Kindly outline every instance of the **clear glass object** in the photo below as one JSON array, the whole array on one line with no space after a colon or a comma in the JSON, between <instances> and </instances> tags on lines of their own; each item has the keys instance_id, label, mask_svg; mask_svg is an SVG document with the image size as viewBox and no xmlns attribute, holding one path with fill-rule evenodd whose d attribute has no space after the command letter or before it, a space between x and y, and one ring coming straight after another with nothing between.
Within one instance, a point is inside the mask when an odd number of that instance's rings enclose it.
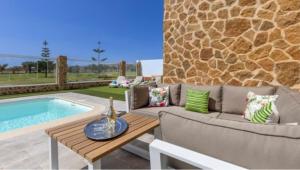
<instances>
[{"instance_id":1,"label":"clear glass object","mask_svg":"<svg viewBox=\"0 0 300 170\"><path fill-rule=\"evenodd\" d=\"M115 129L117 116L116 112L113 106L113 99L114 98L110 97L110 102L109 102L110 104L109 109L107 115L107 125L109 130L113 133Z\"/></svg>"}]
</instances>

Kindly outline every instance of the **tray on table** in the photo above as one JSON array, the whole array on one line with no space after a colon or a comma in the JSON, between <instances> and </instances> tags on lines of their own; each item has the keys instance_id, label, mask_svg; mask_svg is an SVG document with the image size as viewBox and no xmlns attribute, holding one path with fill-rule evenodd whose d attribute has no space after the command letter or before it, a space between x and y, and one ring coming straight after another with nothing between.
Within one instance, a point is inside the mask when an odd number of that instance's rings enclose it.
<instances>
[{"instance_id":1,"label":"tray on table","mask_svg":"<svg viewBox=\"0 0 300 170\"><path fill-rule=\"evenodd\" d=\"M128 128L128 124L125 119L121 118L117 118L116 122L115 127L114 129L109 128L108 123L108 119L105 117L104 117L99 120L96 120L89 123L85 126L84 132L87 138L94 140L100 141L103 140L108 140L116 137L124 133Z\"/></svg>"}]
</instances>

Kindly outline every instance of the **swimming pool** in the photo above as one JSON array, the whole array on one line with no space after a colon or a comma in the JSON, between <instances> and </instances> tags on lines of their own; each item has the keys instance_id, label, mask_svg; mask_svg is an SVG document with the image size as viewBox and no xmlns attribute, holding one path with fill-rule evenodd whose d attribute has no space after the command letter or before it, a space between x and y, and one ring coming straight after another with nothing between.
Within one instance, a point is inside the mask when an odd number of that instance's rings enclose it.
<instances>
[{"instance_id":1,"label":"swimming pool","mask_svg":"<svg viewBox=\"0 0 300 170\"><path fill-rule=\"evenodd\" d=\"M81 113L90 111L92 108L85 106L81 105L71 102L56 98L40 98L34 99L25 100L10 102L0 103L0 132L4 132L33 125L35 125L55 120L74 115Z\"/></svg>"}]
</instances>

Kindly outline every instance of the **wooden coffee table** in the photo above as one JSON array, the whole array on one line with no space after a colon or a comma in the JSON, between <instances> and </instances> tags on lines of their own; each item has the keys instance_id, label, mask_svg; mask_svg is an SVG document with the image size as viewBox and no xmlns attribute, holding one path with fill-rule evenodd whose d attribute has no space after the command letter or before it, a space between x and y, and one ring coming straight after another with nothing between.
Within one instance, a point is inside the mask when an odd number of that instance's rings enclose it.
<instances>
[{"instance_id":1,"label":"wooden coffee table","mask_svg":"<svg viewBox=\"0 0 300 170\"><path fill-rule=\"evenodd\" d=\"M89 169L101 169L101 158L113 151L119 148L142 135L155 128L159 126L159 119L142 115L127 113L122 117L128 122L129 126L128 130L120 136L111 140L105 141L94 141L87 138L84 133L84 128L86 124L92 121L100 118L100 116L95 116L62 125L52 128L46 130L46 132L49 136L50 152L50 169L58 169L58 142L62 144L76 153L86 160Z\"/></svg>"}]
</instances>

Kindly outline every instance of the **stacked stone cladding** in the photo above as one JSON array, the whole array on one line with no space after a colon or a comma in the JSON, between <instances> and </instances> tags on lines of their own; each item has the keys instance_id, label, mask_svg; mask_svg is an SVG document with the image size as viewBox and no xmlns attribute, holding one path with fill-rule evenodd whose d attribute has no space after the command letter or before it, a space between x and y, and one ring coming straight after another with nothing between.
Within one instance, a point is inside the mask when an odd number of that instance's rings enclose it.
<instances>
[{"instance_id":1,"label":"stacked stone cladding","mask_svg":"<svg viewBox=\"0 0 300 170\"><path fill-rule=\"evenodd\" d=\"M282 85L292 87L296 87L300 85L300 0L165 0L164 9L164 83L180 83L203 84L210 85L223 84L249 86L272 85Z\"/></svg>"}]
</instances>

